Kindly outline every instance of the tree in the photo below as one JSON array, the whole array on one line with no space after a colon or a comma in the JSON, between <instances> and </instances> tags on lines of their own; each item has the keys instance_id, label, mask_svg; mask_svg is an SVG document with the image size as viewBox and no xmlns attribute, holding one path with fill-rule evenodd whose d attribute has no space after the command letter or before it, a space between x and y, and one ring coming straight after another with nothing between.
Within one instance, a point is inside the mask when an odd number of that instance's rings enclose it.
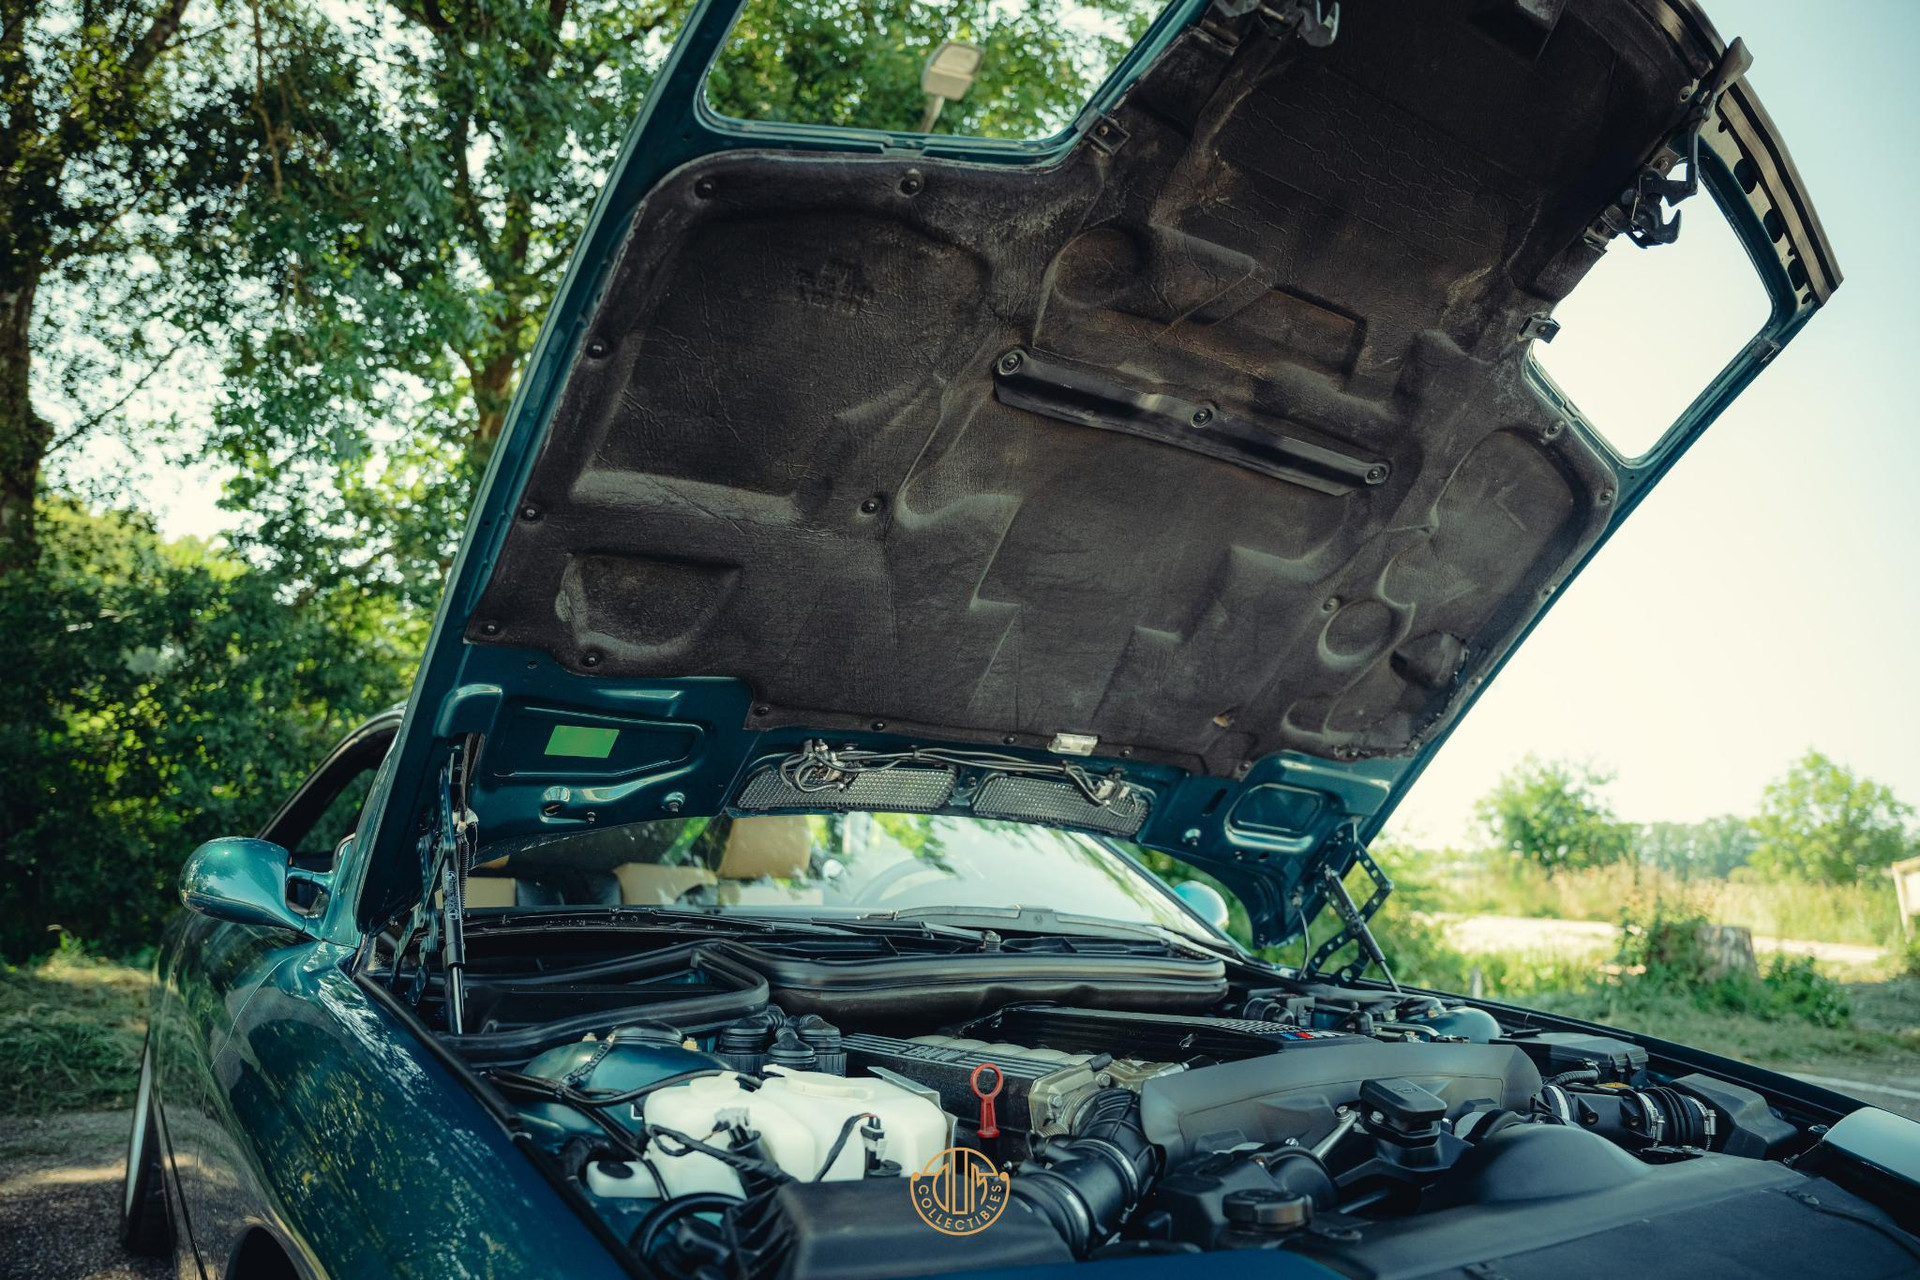
<instances>
[{"instance_id":1,"label":"tree","mask_svg":"<svg viewBox=\"0 0 1920 1280\"><path fill-rule=\"evenodd\" d=\"M1652 823L1641 829L1636 840L1636 855L1642 863L1669 871L1684 878L1697 876L1724 878L1735 868L1746 864L1754 851L1755 841L1751 825L1736 815L1723 815L1697 823Z\"/></svg>"},{"instance_id":2,"label":"tree","mask_svg":"<svg viewBox=\"0 0 1920 1280\"><path fill-rule=\"evenodd\" d=\"M52 946L55 924L108 948L131 949L154 942L160 921L172 910L180 861L202 839L256 830L345 730L402 695L424 630L418 622L378 611L353 591L303 596L271 575L194 541L166 543L137 515L92 515L70 503L51 502L41 510L42 551L33 566L13 573L0 597L0 666L8 672L10 695L0 706L0 954L19 956Z\"/></svg>"},{"instance_id":3,"label":"tree","mask_svg":"<svg viewBox=\"0 0 1920 1280\"><path fill-rule=\"evenodd\" d=\"M1498 847L1543 868L1550 875L1558 870L1607 864L1627 856L1631 848L1630 829L1618 820L1600 792L1612 779L1610 774L1566 761L1542 761L1530 754L1476 804L1476 814Z\"/></svg>"},{"instance_id":4,"label":"tree","mask_svg":"<svg viewBox=\"0 0 1920 1280\"><path fill-rule=\"evenodd\" d=\"M0 575L31 562L36 553L35 502L46 457L114 415L127 398L116 391L89 404L85 389L113 383L124 362L165 361L151 349L156 335L137 292L119 288L119 307L102 296L63 312L58 342L51 342L43 306L49 285L115 292L115 277L160 248L148 216L186 195L182 118L188 114L169 66L186 36L186 0L9 0L0 10L0 104L7 116L0 138ZM42 403L50 385L79 391L63 425ZM76 366L71 377L45 377L35 358L46 355Z\"/></svg>"},{"instance_id":5,"label":"tree","mask_svg":"<svg viewBox=\"0 0 1920 1280\"><path fill-rule=\"evenodd\" d=\"M158 0L6 0L0 7L0 298L19 323L0 318L0 513L0 658L15 694L0 706L0 954L43 948L55 923L111 948L146 944L170 908L179 861L200 838L254 829L345 727L403 692L475 483L499 435L515 384L594 195L691 0L190 0ZM1098 0L1078 7L1112 19L1089 28L1059 0L1012 5L754 1L710 96L724 112L915 126L919 65L934 43L953 36L985 46L997 69L941 118L941 129L1036 134L1067 121L1147 12L1140 0ZM166 542L135 512L94 513L39 480L50 451L109 421L179 341L224 372L205 445L238 471L227 502L247 516L225 547Z\"/></svg>"},{"instance_id":6,"label":"tree","mask_svg":"<svg viewBox=\"0 0 1920 1280\"><path fill-rule=\"evenodd\" d=\"M709 98L718 111L740 118L902 131L917 130L927 103L919 82L927 54L950 38L976 44L983 54L979 78L964 99L944 105L933 127L939 133L1021 138L1040 137L1067 125L1104 72L1135 42L1162 6L1149 0L1034 0L1016 7L991 0L951 0L935 5L903 0L750 0L710 77Z\"/></svg>"},{"instance_id":7,"label":"tree","mask_svg":"<svg viewBox=\"0 0 1920 1280\"><path fill-rule=\"evenodd\" d=\"M1905 823L1914 810L1896 798L1890 788L1860 776L1816 750L1811 750L1766 789L1762 805L1752 824L1757 843L1751 862L1762 874L1817 883L1838 884L1852 883L1908 855L1911 843Z\"/></svg>"},{"instance_id":8,"label":"tree","mask_svg":"<svg viewBox=\"0 0 1920 1280\"><path fill-rule=\"evenodd\" d=\"M214 435L217 450L241 472L228 501L253 516L252 538L297 577L322 580L344 561L428 607L445 572L475 485L501 432L514 387L599 185L688 7L690 0L395 0L386 7L250 0L257 33L247 96L228 114L223 170L247 178L238 217L206 238L195 257L243 307ZM1098 0L1086 9L1112 11L1111 31L1071 22L1063 0L1008 7L984 0L929 7L910 0L750 4L709 88L714 107L733 114L915 128L923 106L918 67L939 40L958 35L982 44L1000 69L941 120L944 127L1039 133L1071 116L1110 56L1144 20L1142 0Z\"/></svg>"}]
</instances>

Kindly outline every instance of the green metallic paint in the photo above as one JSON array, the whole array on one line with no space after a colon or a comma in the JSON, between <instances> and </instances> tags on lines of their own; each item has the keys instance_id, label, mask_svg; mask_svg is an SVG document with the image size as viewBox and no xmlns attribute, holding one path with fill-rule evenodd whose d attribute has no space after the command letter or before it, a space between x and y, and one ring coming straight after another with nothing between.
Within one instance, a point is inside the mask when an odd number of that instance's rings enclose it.
<instances>
[{"instance_id":1,"label":"green metallic paint","mask_svg":"<svg viewBox=\"0 0 1920 1280\"><path fill-rule=\"evenodd\" d=\"M299 878L325 887L328 877L290 869L288 850L267 840L228 836L210 841L196 849L183 867L180 889L181 903L190 910L218 920L282 928L304 937L310 933L310 921L288 904L287 892L290 879Z\"/></svg>"},{"instance_id":2,"label":"green metallic paint","mask_svg":"<svg viewBox=\"0 0 1920 1280\"><path fill-rule=\"evenodd\" d=\"M549 1276L552 1258L565 1258L570 1277L621 1276L625 1271L516 1147L504 1123L347 973L351 950L311 939L289 943L284 929L190 916L169 938L168 950L185 960L154 1031L155 1065L177 1184L189 1209L190 1235L179 1242L217 1272L248 1231L264 1228L313 1276Z\"/></svg>"}]
</instances>

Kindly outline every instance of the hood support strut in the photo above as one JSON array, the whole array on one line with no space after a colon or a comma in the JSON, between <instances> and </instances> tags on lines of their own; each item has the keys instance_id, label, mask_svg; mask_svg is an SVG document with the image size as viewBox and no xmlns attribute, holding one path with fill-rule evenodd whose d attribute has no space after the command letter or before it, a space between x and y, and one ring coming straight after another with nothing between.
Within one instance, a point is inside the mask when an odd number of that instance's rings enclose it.
<instances>
[{"instance_id":1,"label":"hood support strut","mask_svg":"<svg viewBox=\"0 0 1920 1280\"><path fill-rule=\"evenodd\" d=\"M434 818L420 836L421 881L425 889L395 947L393 981L398 982L400 963L415 935L421 935L421 960L408 991L409 1001L417 1007L426 989L426 955L437 952L445 976L447 1029L454 1035L464 1034L464 909L466 880L476 842L478 819L468 804L468 787L479 739L473 734L452 747L440 771ZM433 910L432 893L436 886L442 896L438 913Z\"/></svg>"}]
</instances>

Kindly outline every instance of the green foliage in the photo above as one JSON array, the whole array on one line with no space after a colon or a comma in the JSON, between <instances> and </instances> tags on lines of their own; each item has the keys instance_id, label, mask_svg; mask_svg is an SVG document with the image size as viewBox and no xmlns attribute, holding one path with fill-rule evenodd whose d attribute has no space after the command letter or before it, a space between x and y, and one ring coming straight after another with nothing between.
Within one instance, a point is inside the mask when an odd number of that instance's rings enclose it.
<instances>
[{"instance_id":1,"label":"green foliage","mask_svg":"<svg viewBox=\"0 0 1920 1280\"><path fill-rule=\"evenodd\" d=\"M1565 761L1542 761L1531 755L1501 778L1493 790L1476 804L1476 814L1499 848L1552 874L1562 869L1602 865L1624 859L1631 850L1631 828L1617 820L1600 790L1612 780L1610 774Z\"/></svg>"},{"instance_id":2,"label":"green foliage","mask_svg":"<svg viewBox=\"0 0 1920 1280\"><path fill-rule=\"evenodd\" d=\"M231 219L199 229L191 257L210 294L220 289L231 343L210 442L237 471L227 503L248 513L247 546L299 581L328 582L344 563L424 610L433 605L476 482L499 435L519 372L601 180L686 4L637 5L614 0L532 5L512 0L309 6L296 0L249 0L256 44L207 135L205 164L229 176L242 194Z\"/></svg>"},{"instance_id":3,"label":"green foliage","mask_svg":"<svg viewBox=\"0 0 1920 1280\"><path fill-rule=\"evenodd\" d=\"M0 315L0 420L0 499L0 537L41 499L44 553L1 559L0 651L14 688L0 731L0 954L45 950L59 924L113 948L150 941L172 900L177 864L201 838L255 829L344 728L403 692L467 510L576 234L692 0L565 0L532 6L513 0L211 0L188 16L184 0L118 0L85 11L51 0L0 37L0 99L10 117L0 148L0 295L20 271L65 290L44 326L35 391L68 402L72 439L108 419L142 375L114 373L137 355L162 361L179 341L225 374L197 435L236 472L225 499L240 518L225 550L163 543L137 515L94 516L37 488L53 426L28 406L26 330ZM716 98L726 110L832 119L918 116L920 59L938 38L978 39L994 61L976 92L942 116L941 127L1033 135L1066 121L1150 12L1132 0L939 7L810 0L754 9L737 31Z\"/></svg>"},{"instance_id":4,"label":"green foliage","mask_svg":"<svg viewBox=\"0 0 1920 1280\"><path fill-rule=\"evenodd\" d=\"M203 148L207 169L228 175L241 194L232 220L203 228L192 254L204 290L240 313L220 317L233 335L210 441L237 472L227 503L248 513L245 547L299 581L327 582L343 561L426 610L434 603L475 485L500 434L516 383L602 180L691 0L569 0L536 6L509 0L310 5L294 0L249 0L259 38ZM1065 123L1152 11L1142 0L1043 1L1014 7L974 0L949 5L784 1L749 6L715 72L710 95L719 110L749 116L914 128L925 103L917 82L926 53L942 38L973 38L989 52L981 84L942 117L940 127L1028 137Z\"/></svg>"},{"instance_id":5,"label":"green foliage","mask_svg":"<svg viewBox=\"0 0 1920 1280\"><path fill-rule=\"evenodd\" d=\"M1695 877L1725 877L1735 869L1748 863L1757 844L1750 823L1735 815L1724 815L1696 823L1654 822L1639 828L1634 837L1634 855L1641 864L1673 873L1683 879Z\"/></svg>"},{"instance_id":6,"label":"green foliage","mask_svg":"<svg viewBox=\"0 0 1920 1280\"><path fill-rule=\"evenodd\" d=\"M1629 890L1622 879L1632 868L1611 866L1566 873L1549 881L1538 871L1527 872L1549 885L1598 876L1613 884L1610 914L1622 923L1622 945L1612 964L1599 965L1594 958L1560 953L1502 952L1463 954L1449 943L1439 909L1453 904L1452 891L1441 883L1434 855L1398 842L1380 841L1370 851L1396 883L1396 894L1373 921L1374 931L1400 982L1460 994L1472 989L1476 975L1487 998L1550 1003L1580 1002L1585 1016L1637 1027L1648 1010L1686 1003L1700 1013L1766 1022L1789 1020L1833 1029L1850 1026L1851 1008L1844 988L1817 968L1811 957L1775 955L1761 973L1719 971L1724 967L1702 944L1711 897L1695 884L1657 878ZM1264 958L1283 965L1297 962L1296 949L1268 948ZM1336 927L1329 913L1314 923L1316 937Z\"/></svg>"},{"instance_id":7,"label":"green foliage","mask_svg":"<svg viewBox=\"0 0 1920 1280\"><path fill-rule=\"evenodd\" d=\"M61 935L56 952L22 968L0 964L0 1116L127 1106L135 1089L152 980L146 966L113 964L90 955L69 936Z\"/></svg>"},{"instance_id":8,"label":"green foliage","mask_svg":"<svg viewBox=\"0 0 1920 1280\"><path fill-rule=\"evenodd\" d=\"M1813 957L1776 954L1760 974L1728 969L1722 957L1714 955L1703 942L1711 922L1703 908L1684 897L1677 901L1659 899L1644 911L1630 909L1622 914L1621 976L1611 992L1614 1006L1627 1012L1666 997L1685 997L1704 1010L1739 1013L1764 1020L1796 1019L1826 1027L1842 1027L1851 1019L1851 1009L1842 986L1816 969Z\"/></svg>"},{"instance_id":9,"label":"green foliage","mask_svg":"<svg viewBox=\"0 0 1920 1280\"><path fill-rule=\"evenodd\" d=\"M980 73L966 98L944 105L935 132L1009 138L1042 137L1067 125L1103 75L1138 38L1160 6L1148 0L1038 0L1018 6L975 0L930 5L909 0L807 0L751 0L709 78L709 100L716 110L739 118L904 131L918 130L927 103L919 81L928 54L945 39L971 42L984 52Z\"/></svg>"},{"instance_id":10,"label":"green foliage","mask_svg":"<svg viewBox=\"0 0 1920 1280\"><path fill-rule=\"evenodd\" d=\"M1751 867L1736 867L1729 879L1690 877L1632 862L1564 871L1552 876L1532 865L1499 856L1469 875L1456 878L1445 887L1444 910L1555 919L1615 922L1624 903L1692 893L1716 922L1747 927L1758 935L1863 945L1885 945L1899 936L1894 896L1888 883L1867 881L1848 885L1819 885L1762 879Z\"/></svg>"},{"instance_id":11,"label":"green foliage","mask_svg":"<svg viewBox=\"0 0 1920 1280\"><path fill-rule=\"evenodd\" d=\"M273 575L194 542L166 544L135 516L93 514L59 503L42 511L43 551L35 567L0 578L0 659L15 692L0 710L0 954L27 955L52 945L57 925L115 951L151 943L172 903L178 864L204 838L255 831L346 728L402 694L421 626L356 588L296 594Z\"/></svg>"},{"instance_id":12,"label":"green foliage","mask_svg":"<svg viewBox=\"0 0 1920 1280\"><path fill-rule=\"evenodd\" d=\"M1762 874L1815 883L1849 884L1877 874L1888 865L1908 855L1912 845L1905 824L1914 811L1883 784L1861 777L1819 752L1812 750L1767 788L1760 811L1752 821L1757 843L1750 862Z\"/></svg>"},{"instance_id":13,"label":"green foliage","mask_svg":"<svg viewBox=\"0 0 1920 1280\"><path fill-rule=\"evenodd\" d=\"M1767 1005L1784 1016L1796 1017L1819 1026L1838 1028L1849 1024L1852 1016L1851 1003L1843 986L1818 970L1813 956L1780 954L1771 957L1762 976L1761 985Z\"/></svg>"}]
</instances>

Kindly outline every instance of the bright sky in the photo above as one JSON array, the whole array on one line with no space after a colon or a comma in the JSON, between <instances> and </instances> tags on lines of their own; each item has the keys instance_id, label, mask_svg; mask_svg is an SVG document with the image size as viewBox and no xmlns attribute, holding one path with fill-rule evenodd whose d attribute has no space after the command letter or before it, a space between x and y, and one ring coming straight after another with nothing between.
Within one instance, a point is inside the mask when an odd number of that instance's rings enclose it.
<instances>
[{"instance_id":1,"label":"bright sky","mask_svg":"<svg viewBox=\"0 0 1920 1280\"><path fill-rule=\"evenodd\" d=\"M1920 133L1920 81L1910 55L1920 34L1920 5L1908 0L1863 0L1812 9L1801 0L1709 0L1705 6L1724 37L1744 36L1757 61L1749 76L1788 142L1847 278L1835 299L1647 499L1493 685L1402 807L1395 826L1422 841L1466 840L1471 803L1526 752L1585 759L1618 771L1612 794L1621 815L1636 820L1688 820L1754 808L1764 784L1810 745L1920 801L1920 500L1920 430L1904 375L1915 370L1920 261L1912 223L1920 206L1920 168L1908 150ZM1610 356L1584 401L1601 424L1643 443L1658 431L1635 417L1626 391L1675 409L1672 379L1633 365L1633 353L1666 353L1704 332L1716 365L1753 328L1752 293L1737 259L1717 244L1704 197L1688 205L1681 245L1643 253L1621 243L1590 281L1596 288L1560 310L1567 327L1548 356L1576 394L1578 365ZM168 534L211 534L224 526L211 473L150 469L144 491ZM103 442L75 470L121 469L137 463ZM1658 291L1643 309L1632 287ZM1627 277L1604 288L1600 271Z\"/></svg>"},{"instance_id":2,"label":"bright sky","mask_svg":"<svg viewBox=\"0 0 1920 1280\"><path fill-rule=\"evenodd\" d=\"M1703 5L1724 37L1743 36L1756 59L1749 78L1787 141L1847 279L1833 301L1682 460L1570 589L1447 744L1396 816L1399 829L1434 842L1463 838L1471 802L1525 752L1585 758L1618 771L1612 794L1621 815L1646 822L1752 811L1764 784L1810 745L1920 801L1920 500L1920 434L1908 372L1919 372L1920 254L1912 221L1920 202L1920 168L1909 149L1920 134L1920 82L1910 53L1920 32L1920 7L1909 0L1862 0L1814 9L1788 0L1707 0ZM1714 296L1665 296L1658 306L1708 313ZM1678 246L1641 254L1648 261L1686 251L1690 227Z\"/></svg>"}]
</instances>

